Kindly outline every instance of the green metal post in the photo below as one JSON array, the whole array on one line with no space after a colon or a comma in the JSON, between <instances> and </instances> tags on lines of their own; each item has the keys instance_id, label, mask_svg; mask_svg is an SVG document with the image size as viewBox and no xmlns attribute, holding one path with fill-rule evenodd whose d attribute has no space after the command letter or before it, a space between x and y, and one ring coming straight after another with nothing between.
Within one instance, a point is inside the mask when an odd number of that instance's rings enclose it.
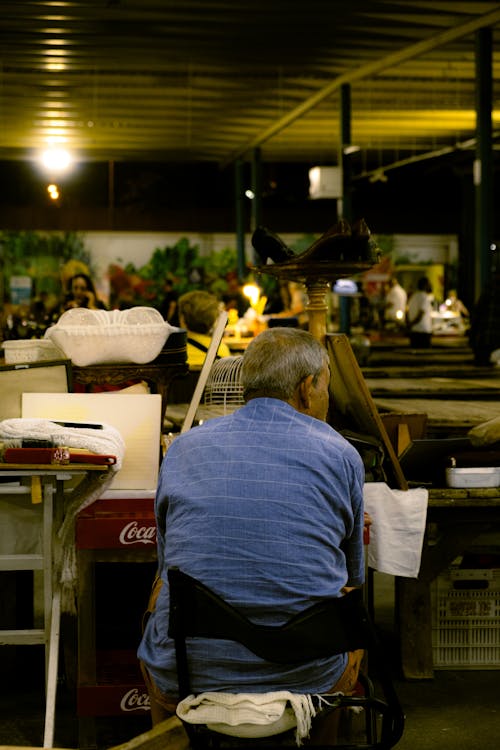
<instances>
[{"instance_id":1,"label":"green metal post","mask_svg":"<svg viewBox=\"0 0 500 750\"><path fill-rule=\"evenodd\" d=\"M476 149L474 165L475 205L475 287L476 299L490 278L492 270L492 255L490 247L492 240L493 214L492 140L492 28L481 28L476 33Z\"/></svg>"},{"instance_id":2,"label":"green metal post","mask_svg":"<svg viewBox=\"0 0 500 750\"><path fill-rule=\"evenodd\" d=\"M244 214L244 192L243 171L244 165L242 160L238 159L235 163L235 196L236 230L237 262L237 268L238 278L241 283L244 280L246 263L245 254L245 237Z\"/></svg>"},{"instance_id":3,"label":"green metal post","mask_svg":"<svg viewBox=\"0 0 500 750\"><path fill-rule=\"evenodd\" d=\"M351 183L350 166L348 157L344 152L344 146L351 144L351 89L350 84L342 84L340 93L341 97L340 116L340 137L339 160L342 170L342 209L339 213L342 217L348 221L352 221L352 206ZM341 296L339 300L339 326L340 332L350 336L351 318L351 299L346 296Z\"/></svg>"}]
</instances>

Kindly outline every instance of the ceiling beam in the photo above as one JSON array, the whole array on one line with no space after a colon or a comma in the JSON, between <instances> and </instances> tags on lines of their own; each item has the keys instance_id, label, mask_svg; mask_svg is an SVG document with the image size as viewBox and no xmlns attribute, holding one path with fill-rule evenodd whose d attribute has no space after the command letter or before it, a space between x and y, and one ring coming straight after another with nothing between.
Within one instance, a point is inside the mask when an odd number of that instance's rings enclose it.
<instances>
[{"instance_id":1,"label":"ceiling beam","mask_svg":"<svg viewBox=\"0 0 500 750\"><path fill-rule=\"evenodd\" d=\"M492 26L500 21L500 8L477 17L457 26L410 45L398 51L374 61L361 66L336 78L271 125L240 148L234 151L222 162L222 166L226 166L245 156L248 152L261 145L305 114L345 84L360 80L430 51L445 44L472 33L483 27Z\"/></svg>"}]
</instances>

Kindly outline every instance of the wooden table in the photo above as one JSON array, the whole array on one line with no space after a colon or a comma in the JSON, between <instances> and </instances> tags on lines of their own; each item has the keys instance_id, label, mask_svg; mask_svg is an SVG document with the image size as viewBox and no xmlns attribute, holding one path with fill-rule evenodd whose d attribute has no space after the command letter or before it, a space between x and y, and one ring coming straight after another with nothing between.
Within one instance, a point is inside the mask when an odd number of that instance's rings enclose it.
<instances>
[{"instance_id":1,"label":"wooden table","mask_svg":"<svg viewBox=\"0 0 500 750\"><path fill-rule=\"evenodd\" d=\"M399 400L408 398L464 399L490 400L500 397L500 371L496 377L485 378L441 376L419 377L385 377L381 378L368 376L365 380L373 398L390 399L395 398Z\"/></svg>"},{"instance_id":2,"label":"wooden table","mask_svg":"<svg viewBox=\"0 0 500 750\"><path fill-rule=\"evenodd\" d=\"M500 487L479 489L430 489L429 494L426 535L424 542L420 571L417 579L396 578L396 597L401 647L401 663L404 677L408 679L428 679L433 677L431 589L431 582L458 556L466 551L479 535L487 532L498 531L500 523ZM435 524L434 531L430 540L430 524Z\"/></svg>"},{"instance_id":3,"label":"wooden table","mask_svg":"<svg viewBox=\"0 0 500 750\"><path fill-rule=\"evenodd\" d=\"M72 466L66 465L36 465L0 463L0 478L8 478L6 483L0 481L0 494L18 496L31 495L31 503L34 513L41 515L42 530L41 549L39 554L0 554L0 570L6 571L29 570L43 570L43 605L44 627L40 628L0 630L0 645L28 645L43 644L45 648L46 664L46 705L43 747L53 747L58 666L60 619L61 611L60 588L54 575L55 559L54 555L56 536L64 516L65 504L65 486L70 480L87 476L89 472L108 472L107 466L81 464Z\"/></svg>"},{"instance_id":4,"label":"wooden table","mask_svg":"<svg viewBox=\"0 0 500 750\"><path fill-rule=\"evenodd\" d=\"M240 354L244 352L252 340L253 340L254 336L240 337L242 336L223 336L223 342L227 345L231 352L231 354Z\"/></svg>"},{"instance_id":5,"label":"wooden table","mask_svg":"<svg viewBox=\"0 0 500 750\"><path fill-rule=\"evenodd\" d=\"M427 414L427 427L428 437L451 437L464 434L473 427L500 416L500 398L480 399L424 398L396 398L375 398L374 400L379 412L414 413L422 413Z\"/></svg>"}]
</instances>

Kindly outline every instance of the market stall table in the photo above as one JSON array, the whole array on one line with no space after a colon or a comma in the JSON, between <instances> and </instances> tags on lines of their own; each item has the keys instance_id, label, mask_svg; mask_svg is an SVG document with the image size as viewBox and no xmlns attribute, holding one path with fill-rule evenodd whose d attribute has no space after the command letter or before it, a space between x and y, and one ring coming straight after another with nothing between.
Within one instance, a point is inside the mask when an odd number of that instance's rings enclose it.
<instances>
[{"instance_id":1,"label":"market stall table","mask_svg":"<svg viewBox=\"0 0 500 750\"><path fill-rule=\"evenodd\" d=\"M41 550L31 554L0 554L0 571L35 570L43 571L43 628L0 630L0 645L28 645L43 644L45 648L46 664L46 707L45 714L44 747L52 747L54 734L61 606L61 591L55 571L56 566L55 553L57 541L57 533L64 518L66 501L66 489L71 480L83 480L93 472L99 472L104 476L108 470L108 466L83 464L75 465L37 465L0 463L0 495L10 495L15 499L30 496L30 506L36 521L41 522Z\"/></svg>"},{"instance_id":2,"label":"market stall table","mask_svg":"<svg viewBox=\"0 0 500 750\"><path fill-rule=\"evenodd\" d=\"M443 374L439 376L427 377L407 377L403 375L396 377L377 377L365 376L365 381L374 399L396 398L400 399L407 398L467 399L490 400L500 395L500 371L488 378L482 377L459 377Z\"/></svg>"},{"instance_id":3,"label":"market stall table","mask_svg":"<svg viewBox=\"0 0 500 750\"><path fill-rule=\"evenodd\" d=\"M253 335L249 336L225 335L223 338L223 342L228 346L232 354L239 354L244 352L254 337Z\"/></svg>"},{"instance_id":4,"label":"market stall table","mask_svg":"<svg viewBox=\"0 0 500 750\"><path fill-rule=\"evenodd\" d=\"M378 397L373 398L380 413L384 412L417 413L427 414L427 426L428 436L439 436L450 437L456 435L463 435L469 430L479 424L500 416L500 398L495 397L476 399L472 397L466 400L451 398L434 398L401 397L388 395L382 398Z\"/></svg>"},{"instance_id":5,"label":"market stall table","mask_svg":"<svg viewBox=\"0 0 500 750\"><path fill-rule=\"evenodd\" d=\"M482 534L499 530L500 518L500 488L471 488L467 489L430 489L427 516L427 532L423 548L421 564L418 578L397 578L396 589L397 613L401 647L401 659L403 675L408 679L428 679L433 677L431 585L440 573L444 571L457 556L464 553Z\"/></svg>"}]
</instances>

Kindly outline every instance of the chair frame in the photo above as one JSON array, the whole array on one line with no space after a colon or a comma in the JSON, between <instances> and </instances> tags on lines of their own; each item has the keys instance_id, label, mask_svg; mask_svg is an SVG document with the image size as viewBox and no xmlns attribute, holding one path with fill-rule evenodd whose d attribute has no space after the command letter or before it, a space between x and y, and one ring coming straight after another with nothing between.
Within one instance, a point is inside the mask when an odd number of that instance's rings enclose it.
<instances>
[{"instance_id":1,"label":"chair frame","mask_svg":"<svg viewBox=\"0 0 500 750\"><path fill-rule=\"evenodd\" d=\"M334 745L338 748L370 748L374 750L385 750L394 746L402 736L404 725L404 715L390 675L383 660L377 636L363 601L362 590L356 589L342 597L325 599L299 613L281 626L260 625L253 622L199 581L175 567L169 567L168 574L170 597L170 612L168 635L174 639L180 700L192 694L186 638L190 637L217 638L237 641L262 658L275 663L302 663L322 656L338 654L362 648L369 653L370 669L374 671L383 697L376 697L371 679L360 674L360 681L364 689L365 695L340 696L333 709L351 706L362 707L366 713L366 729L368 744ZM218 747L217 734L206 727L184 723L194 748ZM244 739L245 745L263 747L262 741ZM377 738L377 715L381 715L380 739ZM275 747L277 743L269 744L269 737L267 747ZM243 740L237 740L240 747Z\"/></svg>"}]
</instances>

